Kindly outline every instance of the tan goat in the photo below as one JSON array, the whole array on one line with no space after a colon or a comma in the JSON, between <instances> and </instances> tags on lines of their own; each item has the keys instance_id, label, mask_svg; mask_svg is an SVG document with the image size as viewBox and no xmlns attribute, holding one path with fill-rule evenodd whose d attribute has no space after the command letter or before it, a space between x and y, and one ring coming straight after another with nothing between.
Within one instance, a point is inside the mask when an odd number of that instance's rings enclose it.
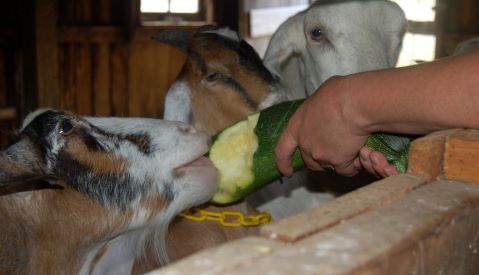
<instances>
[{"instance_id":1,"label":"tan goat","mask_svg":"<svg viewBox=\"0 0 479 275\"><path fill-rule=\"evenodd\" d=\"M143 272L169 262L166 241L168 224L178 212L206 201L211 197L216 187L216 171L209 160L202 156L208 151L209 137L186 124L152 119L79 117L65 112L54 110L39 110L26 118L13 145L0 152L0 267L0 274L127 274Z\"/></svg>"}]
</instances>

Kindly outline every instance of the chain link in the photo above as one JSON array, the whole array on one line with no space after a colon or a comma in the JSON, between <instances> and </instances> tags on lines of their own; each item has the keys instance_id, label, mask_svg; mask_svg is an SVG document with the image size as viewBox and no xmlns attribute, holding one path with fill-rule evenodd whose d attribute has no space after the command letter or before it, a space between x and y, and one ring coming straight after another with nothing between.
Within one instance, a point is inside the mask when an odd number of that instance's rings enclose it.
<instances>
[{"instance_id":1,"label":"chain link","mask_svg":"<svg viewBox=\"0 0 479 275\"><path fill-rule=\"evenodd\" d=\"M192 208L184 211L178 215L187 219L195 221L203 221L207 220L212 221L217 221L222 225L226 227L238 227L243 226L247 227L256 226L264 224L270 223L272 219L270 215L266 212L263 212L257 215L244 215L242 212L234 211L212 212L196 208Z\"/></svg>"}]
</instances>

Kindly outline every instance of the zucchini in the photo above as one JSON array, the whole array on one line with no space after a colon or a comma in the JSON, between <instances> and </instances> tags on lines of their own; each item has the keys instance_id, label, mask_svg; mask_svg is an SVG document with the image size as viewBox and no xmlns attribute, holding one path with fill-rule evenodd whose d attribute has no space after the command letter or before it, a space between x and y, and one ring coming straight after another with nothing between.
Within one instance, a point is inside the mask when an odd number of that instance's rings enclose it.
<instances>
[{"instance_id":1,"label":"zucchini","mask_svg":"<svg viewBox=\"0 0 479 275\"><path fill-rule=\"evenodd\" d=\"M215 138L209 152L208 156L218 170L220 181L218 189L212 199L213 204L226 204L238 201L263 186L281 177L280 173L276 166L274 154L274 150L280 135L292 115L304 100L297 100L282 103L253 114L246 119L236 123L220 132ZM407 168L407 154L411 138L407 137L378 133L368 137L366 146L382 152L390 163L395 165L399 172L405 172ZM292 164L294 171L304 167L300 152L296 149L292 158Z\"/></svg>"}]
</instances>

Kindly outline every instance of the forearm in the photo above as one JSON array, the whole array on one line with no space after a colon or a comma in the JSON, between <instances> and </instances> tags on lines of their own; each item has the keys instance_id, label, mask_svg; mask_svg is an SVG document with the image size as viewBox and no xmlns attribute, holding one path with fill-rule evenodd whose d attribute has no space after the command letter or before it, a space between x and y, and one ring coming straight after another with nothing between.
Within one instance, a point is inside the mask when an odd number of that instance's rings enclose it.
<instances>
[{"instance_id":1,"label":"forearm","mask_svg":"<svg viewBox=\"0 0 479 275\"><path fill-rule=\"evenodd\" d=\"M353 119L359 127L369 132L375 132L379 131L405 133L416 133L420 134L442 129L462 127L467 128L479 128L479 80L476 76L479 72L479 50L472 53L409 67L361 73L346 77L341 85L346 85L349 89L341 89L346 102L343 107L344 115Z\"/></svg>"}]
</instances>

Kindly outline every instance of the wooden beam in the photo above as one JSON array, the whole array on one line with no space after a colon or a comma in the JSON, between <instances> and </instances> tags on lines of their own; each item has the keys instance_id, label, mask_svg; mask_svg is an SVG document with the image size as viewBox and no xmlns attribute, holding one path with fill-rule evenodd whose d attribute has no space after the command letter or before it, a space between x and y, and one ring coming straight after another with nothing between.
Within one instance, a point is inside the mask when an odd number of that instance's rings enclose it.
<instances>
[{"instance_id":1,"label":"wooden beam","mask_svg":"<svg viewBox=\"0 0 479 275\"><path fill-rule=\"evenodd\" d=\"M479 159L479 130L469 129L453 129L432 134L414 141L411 145L409 152L410 158L408 172L425 176L432 180L439 178L443 178L453 180L461 180L475 183L479 183L479 166L476 161Z\"/></svg>"},{"instance_id":2,"label":"wooden beam","mask_svg":"<svg viewBox=\"0 0 479 275\"><path fill-rule=\"evenodd\" d=\"M17 118L17 112L15 107L3 107L1 108L0 109L0 120L12 120Z\"/></svg>"},{"instance_id":3,"label":"wooden beam","mask_svg":"<svg viewBox=\"0 0 479 275\"><path fill-rule=\"evenodd\" d=\"M104 26L91 26L89 27L71 26L60 28L58 37L60 43L98 43L100 44L117 43L125 40L124 35L124 31L120 27Z\"/></svg>"}]
</instances>

